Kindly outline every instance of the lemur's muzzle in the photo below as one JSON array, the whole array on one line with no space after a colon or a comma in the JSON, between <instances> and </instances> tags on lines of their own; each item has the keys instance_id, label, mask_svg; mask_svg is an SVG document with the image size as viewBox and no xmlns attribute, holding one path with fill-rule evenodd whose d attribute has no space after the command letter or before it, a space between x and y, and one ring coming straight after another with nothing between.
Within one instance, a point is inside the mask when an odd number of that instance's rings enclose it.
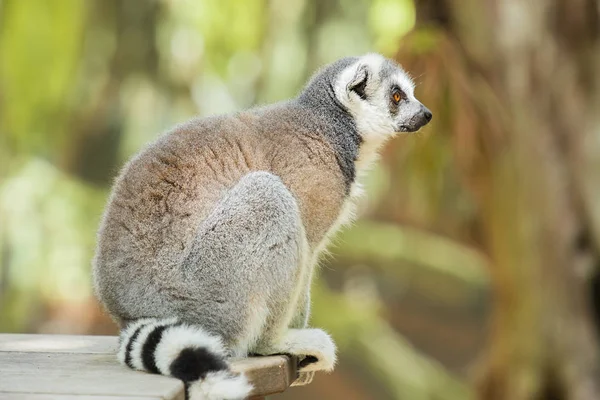
<instances>
[{"instance_id":1,"label":"lemur's muzzle","mask_svg":"<svg viewBox=\"0 0 600 400\"><path fill-rule=\"evenodd\" d=\"M432 117L432 113L428 108L421 104L421 110L414 115L407 124L403 124L400 128L400 132L416 132L422 127L426 125L431 121Z\"/></svg>"}]
</instances>

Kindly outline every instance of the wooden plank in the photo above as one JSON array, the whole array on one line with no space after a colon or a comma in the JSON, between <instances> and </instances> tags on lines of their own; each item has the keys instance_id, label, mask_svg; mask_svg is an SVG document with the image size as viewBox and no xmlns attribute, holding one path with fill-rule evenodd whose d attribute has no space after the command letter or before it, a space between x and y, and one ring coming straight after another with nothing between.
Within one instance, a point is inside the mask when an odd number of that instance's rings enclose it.
<instances>
[{"instance_id":1,"label":"wooden plank","mask_svg":"<svg viewBox=\"0 0 600 400\"><path fill-rule=\"evenodd\" d=\"M297 363L295 359L285 356L276 356L256 357L237 360L232 360L232 370L245 373L249 380L254 386L255 390L250 394L254 396L264 396L285 391L292 383L296 378L297 374L296 367Z\"/></svg>"},{"instance_id":2,"label":"wooden plank","mask_svg":"<svg viewBox=\"0 0 600 400\"><path fill-rule=\"evenodd\" d=\"M0 400L76 400L164 400L159 397L122 396L105 396L83 395L70 395L62 394L56 395L50 394L28 393L27 394L21 393L0 393Z\"/></svg>"},{"instance_id":3,"label":"wooden plank","mask_svg":"<svg viewBox=\"0 0 600 400\"><path fill-rule=\"evenodd\" d=\"M0 334L0 392L23 396L27 394L37 395L102 396L115 396L174 399L183 398L183 384L176 379L129 370L118 363L115 356L118 341L116 337L106 336L44 335L26 335ZM232 360L231 364L234 371L245 373L255 388L252 396L264 396L284 392L296 378L296 360L285 356L276 356L260 357Z\"/></svg>"},{"instance_id":4,"label":"wooden plank","mask_svg":"<svg viewBox=\"0 0 600 400\"><path fill-rule=\"evenodd\" d=\"M58 353L99 354L115 354L118 346L118 338L113 336L88 336L66 335L49 335L27 334L0 334L0 352L35 352Z\"/></svg>"},{"instance_id":5,"label":"wooden plank","mask_svg":"<svg viewBox=\"0 0 600 400\"><path fill-rule=\"evenodd\" d=\"M184 392L183 383L177 379L134 371L123 367L117 361L115 355L97 354L74 354L52 353L16 352L0 352L0 392L11 393L27 393L110 396L129 396L156 397L175 400L184 399Z\"/></svg>"}]
</instances>

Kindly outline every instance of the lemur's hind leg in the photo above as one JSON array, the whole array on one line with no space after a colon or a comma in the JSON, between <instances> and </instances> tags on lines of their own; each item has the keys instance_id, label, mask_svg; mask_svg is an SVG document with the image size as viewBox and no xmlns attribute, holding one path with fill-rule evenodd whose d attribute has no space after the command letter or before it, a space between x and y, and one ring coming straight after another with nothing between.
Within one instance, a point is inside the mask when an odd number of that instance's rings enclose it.
<instances>
[{"instance_id":1,"label":"lemur's hind leg","mask_svg":"<svg viewBox=\"0 0 600 400\"><path fill-rule=\"evenodd\" d=\"M279 178L267 172L253 172L243 177L219 202L207 219L202 223L190 252L183 264L183 277L189 297L181 300L178 312L185 320L198 323L222 337L232 354L240 356L249 352L261 354L287 353L299 356L305 362L326 359L323 363L313 363L312 368L322 365L321 370L333 367L335 349L332 342L324 332L314 329L288 329L301 303L308 301L306 293L309 283L308 246L296 200Z\"/></svg>"},{"instance_id":2,"label":"lemur's hind leg","mask_svg":"<svg viewBox=\"0 0 600 400\"><path fill-rule=\"evenodd\" d=\"M254 172L246 175L222 197L209 216L202 222L190 251L182 265L186 293L190 293L189 301L182 303L179 312L187 319L201 324L221 336L233 355L242 356L253 349L266 332L276 335L280 325L284 325L287 312L301 272L301 249L304 238L297 204L294 198L277 176L266 172Z\"/></svg>"}]
</instances>

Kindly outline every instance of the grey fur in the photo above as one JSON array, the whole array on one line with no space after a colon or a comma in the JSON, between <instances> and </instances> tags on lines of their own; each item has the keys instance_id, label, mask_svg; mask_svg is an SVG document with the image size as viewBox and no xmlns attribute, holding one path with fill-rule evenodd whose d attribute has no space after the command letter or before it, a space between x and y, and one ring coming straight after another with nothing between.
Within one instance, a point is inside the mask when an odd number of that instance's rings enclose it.
<instances>
[{"instance_id":1,"label":"grey fur","mask_svg":"<svg viewBox=\"0 0 600 400\"><path fill-rule=\"evenodd\" d=\"M411 129L425 124L414 120L423 107L412 95L412 82L407 89L412 97L395 116L378 103L368 104L377 111L377 119L370 123L360 103L389 97L389 86L405 73L391 61L380 62L380 56L346 58L321 69L296 99L235 114L194 119L171 130L134 157L124 168L116 182L99 231L94 267L96 293L116 321L123 327L142 318L166 319L171 317L221 338L230 354L240 356L250 352L264 354L282 352L316 357L317 362L305 370L332 369L335 361L335 346L323 331L305 328L309 317L311 277L319 254L331 233L349 218L350 195L356 185L358 158L373 157L364 153L373 137L363 126L391 126L411 122ZM368 97L356 99L344 80L363 60L369 72L365 87ZM399 129L389 128L389 136Z\"/></svg>"},{"instance_id":2,"label":"grey fur","mask_svg":"<svg viewBox=\"0 0 600 400\"><path fill-rule=\"evenodd\" d=\"M346 108L335 96L332 77L337 76L345 68L358 61L358 57L347 57L329 65L317 73L309 82L307 86L298 99L299 104L304 105L311 110L323 110L322 116L326 121L322 134L332 147L340 169L344 176L347 195L356 177L356 169L354 164L358 156L358 152L362 139L357 130L356 124Z\"/></svg>"}]
</instances>

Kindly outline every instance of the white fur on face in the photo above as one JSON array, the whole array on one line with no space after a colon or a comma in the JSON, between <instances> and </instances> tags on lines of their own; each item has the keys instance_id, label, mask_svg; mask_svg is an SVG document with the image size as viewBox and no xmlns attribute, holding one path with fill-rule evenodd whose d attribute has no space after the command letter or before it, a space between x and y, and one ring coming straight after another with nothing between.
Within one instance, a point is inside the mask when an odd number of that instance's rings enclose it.
<instances>
[{"instance_id":1,"label":"white fur on face","mask_svg":"<svg viewBox=\"0 0 600 400\"><path fill-rule=\"evenodd\" d=\"M353 116L357 124L358 129L361 134L372 133L389 133L393 131L393 122L390 118L387 105L381 95L381 83L378 74L386 60L378 54L369 54L360 58L358 62L345 69L341 74L334 86L336 95L343 105L346 106ZM348 85L353 81L358 69L365 65L369 74L365 91L369 101L362 100L357 94L348 89Z\"/></svg>"},{"instance_id":2,"label":"white fur on face","mask_svg":"<svg viewBox=\"0 0 600 400\"><path fill-rule=\"evenodd\" d=\"M378 54L368 54L363 56L355 63L344 70L340 75L334 85L335 93L338 99L350 112L354 118L358 130L364 140L357 162L357 168L360 175L377 157L378 152L385 140L398 132L398 127L405 121L409 121L420 109L421 105L414 96L414 83L408 74L399 65L396 71L388 76L381 77L381 72L387 59ZM353 81L359 69L366 67L368 74L367 84L365 88L366 100L362 99L358 94L349 89L348 85ZM393 115L390 111L390 90L393 84L397 86L407 95L407 100L402 103L397 114Z\"/></svg>"}]
</instances>

